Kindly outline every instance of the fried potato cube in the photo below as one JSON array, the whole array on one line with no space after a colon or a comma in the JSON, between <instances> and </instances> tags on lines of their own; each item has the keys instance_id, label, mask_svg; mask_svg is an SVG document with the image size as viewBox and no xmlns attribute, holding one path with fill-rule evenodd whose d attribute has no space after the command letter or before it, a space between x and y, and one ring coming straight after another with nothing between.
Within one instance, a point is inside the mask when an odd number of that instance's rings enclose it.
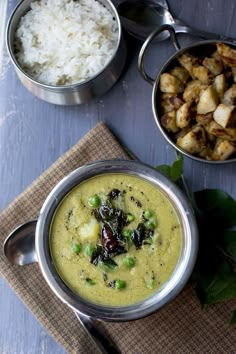
<instances>
[{"instance_id":1,"label":"fried potato cube","mask_svg":"<svg viewBox=\"0 0 236 354\"><path fill-rule=\"evenodd\" d=\"M214 112L213 115L214 120L223 127L225 128L230 125L235 107L236 106L232 105L229 106L222 103L221 105L220 103Z\"/></svg>"},{"instance_id":2,"label":"fried potato cube","mask_svg":"<svg viewBox=\"0 0 236 354\"><path fill-rule=\"evenodd\" d=\"M175 134L175 141L177 141L177 139L182 138L188 133L191 131L191 127L189 126L186 127L182 129L178 132Z\"/></svg>"},{"instance_id":3,"label":"fried potato cube","mask_svg":"<svg viewBox=\"0 0 236 354\"><path fill-rule=\"evenodd\" d=\"M217 46L217 50L220 55L223 62L228 66L232 67L236 66L236 50L230 47L230 46L223 43L217 43L216 46Z\"/></svg>"},{"instance_id":4,"label":"fried potato cube","mask_svg":"<svg viewBox=\"0 0 236 354\"><path fill-rule=\"evenodd\" d=\"M204 114L197 114L195 118L197 122L198 123L204 126L204 125L209 124L209 123L213 118L213 114L211 111L210 113Z\"/></svg>"},{"instance_id":5,"label":"fried potato cube","mask_svg":"<svg viewBox=\"0 0 236 354\"><path fill-rule=\"evenodd\" d=\"M174 107L171 102L170 99L175 94L169 93L162 93L160 96L159 100L159 104L161 112L162 113L167 113L173 110L174 108Z\"/></svg>"},{"instance_id":6,"label":"fried potato cube","mask_svg":"<svg viewBox=\"0 0 236 354\"><path fill-rule=\"evenodd\" d=\"M192 154L197 154L201 152L204 148L206 145L206 136L204 128L200 125L196 125L192 130L183 137L177 139L177 145L183 149L184 150Z\"/></svg>"},{"instance_id":7,"label":"fried potato cube","mask_svg":"<svg viewBox=\"0 0 236 354\"><path fill-rule=\"evenodd\" d=\"M176 96L171 96L169 99L170 102L175 109L179 109L183 104L184 103L183 100L182 100Z\"/></svg>"},{"instance_id":8,"label":"fried potato cube","mask_svg":"<svg viewBox=\"0 0 236 354\"><path fill-rule=\"evenodd\" d=\"M205 90L206 86L202 84L199 80L193 80L188 83L184 91L183 95L183 99L187 102L193 101L198 102L199 100L200 93L204 88Z\"/></svg>"},{"instance_id":9,"label":"fried potato cube","mask_svg":"<svg viewBox=\"0 0 236 354\"><path fill-rule=\"evenodd\" d=\"M233 84L229 89L225 91L223 98L222 102L223 101L226 105L234 105L236 102L236 84Z\"/></svg>"},{"instance_id":10,"label":"fried potato cube","mask_svg":"<svg viewBox=\"0 0 236 354\"><path fill-rule=\"evenodd\" d=\"M184 102L182 102L184 101L175 95L177 94L169 93L162 93L160 97L159 104L161 108L161 113L167 113L175 109L179 109Z\"/></svg>"},{"instance_id":11,"label":"fried potato cube","mask_svg":"<svg viewBox=\"0 0 236 354\"><path fill-rule=\"evenodd\" d=\"M213 85L217 93L221 100L223 98L224 94L224 93L226 90L226 79L224 74L220 74L215 77Z\"/></svg>"},{"instance_id":12,"label":"fried potato cube","mask_svg":"<svg viewBox=\"0 0 236 354\"><path fill-rule=\"evenodd\" d=\"M98 222L94 219L92 219L89 221L90 222L83 225L79 228L79 235L81 238L81 239L93 242L97 242L99 238L100 227Z\"/></svg>"},{"instance_id":13,"label":"fried potato cube","mask_svg":"<svg viewBox=\"0 0 236 354\"><path fill-rule=\"evenodd\" d=\"M202 63L205 68L206 68L215 76L220 75L223 70L223 66L222 61L217 59L218 58L209 58L205 57Z\"/></svg>"},{"instance_id":14,"label":"fried potato cube","mask_svg":"<svg viewBox=\"0 0 236 354\"><path fill-rule=\"evenodd\" d=\"M193 76L198 80L202 82L207 84L211 82L212 78L212 75L211 75L206 67L202 66L198 65L200 66L194 66L193 69Z\"/></svg>"},{"instance_id":15,"label":"fried potato cube","mask_svg":"<svg viewBox=\"0 0 236 354\"><path fill-rule=\"evenodd\" d=\"M231 70L232 68L232 73L234 82L236 82L236 67L232 67Z\"/></svg>"},{"instance_id":16,"label":"fried potato cube","mask_svg":"<svg viewBox=\"0 0 236 354\"><path fill-rule=\"evenodd\" d=\"M213 120L212 120L209 124L205 126L205 128L207 132L225 140L232 141L236 141L236 129L234 128L224 128Z\"/></svg>"},{"instance_id":17,"label":"fried potato cube","mask_svg":"<svg viewBox=\"0 0 236 354\"><path fill-rule=\"evenodd\" d=\"M218 102L218 98L216 90L212 87L214 86L209 86L208 88L203 91L200 95L199 104L198 102L197 109L197 113L200 114L205 114L214 111L217 107Z\"/></svg>"},{"instance_id":18,"label":"fried potato cube","mask_svg":"<svg viewBox=\"0 0 236 354\"><path fill-rule=\"evenodd\" d=\"M208 140L212 145L215 144L217 137L214 135L208 132L206 132L206 135Z\"/></svg>"},{"instance_id":19,"label":"fried potato cube","mask_svg":"<svg viewBox=\"0 0 236 354\"><path fill-rule=\"evenodd\" d=\"M161 117L161 123L166 129L167 130L171 132L176 133L179 129L176 124L176 112L174 109L173 111L166 113Z\"/></svg>"},{"instance_id":20,"label":"fried potato cube","mask_svg":"<svg viewBox=\"0 0 236 354\"><path fill-rule=\"evenodd\" d=\"M180 128L184 128L189 125L191 119L190 110L190 105L192 105L188 102L186 102L177 110L176 115L176 125Z\"/></svg>"},{"instance_id":21,"label":"fried potato cube","mask_svg":"<svg viewBox=\"0 0 236 354\"><path fill-rule=\"evenodd\" d=\"M170 74L176 77L181 81L184 83L186 83L188 81L189 77L189 72L183 67L177 66L173 68L170 72Z\"/></svg>"},{"instance_id":22,"label":"fried potato cube","mask_svg":"<svg viewBox=\"0 0 236 354\"><path fill-rule=\"evenodd\" d=\"M211 144L207 144L207 146L203 148L203 149L198 155L198 156L203 158L207 160L212 160L212 156L213 150L210 145Z\"/></svg>"},{"instance_id":23,"label":"fried potato cube","mask_svg":"<svg viewBox=\"0 0 236 354\"><path fill-rule=\"evenodd\" d=\"M221 140L223 139L218 138L213 151L212 155L212 159L215 160L220 160L222 161L227 159L233 154L236 152L236 145L226 140Z\"/></svg>"},{"instance_id":24,"label":"fried potato cube","mask_svg":"<svg viewBox=\"0 0 236 354\"><path fill-rule=\"evenodd\" d=\"M168 73L162 73L160 77L160 89L162 92L171 93L180 93L184 91L184 83L182 82L176 77Z\"/></svg>"},{"instance_id":25,"label":"fried potato cube","mask_svg":"<svg viewBox=\"0 0 236 354\"><path fill-rule=\"evenodd\" d=\"M184 54L178 58L178 60L182 67L183 67L188 71L190 75L194 78L193 72L193 68L198 62L198 58L195 57L187 53Z\"/></svg>"},{"instance_id":26,"label":"fried potato cube","mask_svg":"<svg viewBox=\"0 0 236 354\"><path fill-rule=\"evenodd\" d=\"M215 45L216 49L209 57L195 56L190 52L186 52L177 58L179 64L174 66L167 72L160 75L159 88L161 92L159 99L160 122L165 129L170 132L173 139L177 145L187 152L198 156L208 160L223 160L236 153L236 49L223 43L219 43Z\"/></svg>"},{"instance_id":27,"label":"fried potato cube","mask_svg":"<svg viewBox=\"0 0 236 354\"><path fill-rule=\"evenodd\" d=\"M223 65L223 63L221 57L218 51L219 50L215 50L211 55L211 57L217 59L217 60L222 62Z\"/></svg>"}]
</instances>

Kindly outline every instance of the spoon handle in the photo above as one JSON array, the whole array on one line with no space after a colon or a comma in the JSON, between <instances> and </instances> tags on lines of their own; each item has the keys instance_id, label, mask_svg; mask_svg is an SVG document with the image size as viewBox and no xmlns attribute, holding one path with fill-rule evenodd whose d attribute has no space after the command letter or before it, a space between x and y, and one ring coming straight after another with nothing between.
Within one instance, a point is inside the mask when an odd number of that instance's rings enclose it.
<instances>
[{"instance_id":1,"label":"spoon handle","mask_svg":"<svg viewBox=\"0 0 236 354\"><path fill-rule=\"evenodd\" d=\"M174 28L176 33L184 33L199 37L203 39L216 40L228 41L234 43L232 44L236 44L236 40L231 38L226 37L215 33L212 33L196 29L184 24L178 24L176 23L172 25Z\"/></svg>"},{"instance_id":2,"label":"spoon handle","mask_svg":"<svg viewBox=\"0 0 236 354\"><path fill-rule=\"evenodd\" d=\"M96 346L102 354L121 354L121 352L116 346L112 340L107 336L107 334L97 327L95 320L89 317L75 311L74 312L75 314L81 324L86 331L87 333L94 342Z\"/></svg>"}]
</instances>

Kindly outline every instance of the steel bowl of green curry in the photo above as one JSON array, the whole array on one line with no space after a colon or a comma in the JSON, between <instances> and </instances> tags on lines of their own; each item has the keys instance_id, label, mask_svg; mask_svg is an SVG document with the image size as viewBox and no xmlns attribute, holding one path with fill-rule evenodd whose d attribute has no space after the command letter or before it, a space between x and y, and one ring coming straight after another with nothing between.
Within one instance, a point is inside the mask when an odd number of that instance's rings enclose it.
<instances>
[{"instance_id":1,"label":"steel bowl of green curry","mask_svg":"<svg viewBox=\"0 0 236 354\"><path fill-rule=\"evenodd\" d=\"M198 246L198 233L193 211L187 199L178 187L154 169L138 162L114 160L115 161L99 161L79 168L63 179L50 193L41 210L36 229L36 249L38 261L44 277L55 294L72 309L82 314L106 321L124 321L136 319L149 315L173 299L182 289L191 275L196 258Z\"/></svg>"}]
</instances>

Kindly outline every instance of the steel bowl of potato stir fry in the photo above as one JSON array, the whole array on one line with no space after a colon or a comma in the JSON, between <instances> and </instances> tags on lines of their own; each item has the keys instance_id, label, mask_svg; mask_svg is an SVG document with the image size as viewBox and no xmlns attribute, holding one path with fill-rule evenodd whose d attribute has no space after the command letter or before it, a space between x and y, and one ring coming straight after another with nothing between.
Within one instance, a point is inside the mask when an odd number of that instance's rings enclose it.
<instances>
[{"instance_id":1,"label":"steel bowl of potato stir fry","mask_svg":"<svg viewBox=\"0 0 236 354\"><path fill-rule=\"evenodd\" d=\"M146 75L143 62L146 49L154 37L146 41L140 53L139 66L141 73L146 80L153 85L152 107L156 123L164 136L172 146L186 156L199 161L213 163L224 163L236 161L236 45L228 42L208 41L198 42L180 50L174 32L170 30L172 41L177 51L164 65L155 80Z\"/></svg>"}]
</instances>

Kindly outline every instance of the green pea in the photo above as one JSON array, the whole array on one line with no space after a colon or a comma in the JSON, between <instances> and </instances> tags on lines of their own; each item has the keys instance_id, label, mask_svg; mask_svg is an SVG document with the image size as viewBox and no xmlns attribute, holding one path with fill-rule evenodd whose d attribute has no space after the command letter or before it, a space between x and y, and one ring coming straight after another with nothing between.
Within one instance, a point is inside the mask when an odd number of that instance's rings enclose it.
<instances>
[{"instance_id":1,"label":"green pea","mask_svg":"<svg viewBox=\"0 0 236 354\"><path fill-rule=\"evenodd\" d=\"M90 244L86 246L85 250L85 254L90 257L91 257L95 249L95 247L91 244Z\"/></svg>"},{"instance_id":2,"label":"green pea","mask_svg":"<svg viewBox=\"0 0 236 354\"><path fill-rule=\"evenodd\" d=\"M91 286L97 285L96 284L96 282L90 278L87 278L85 279L87 284Z\"/></svg>"},{"instance_id":3,"label":"green pea","mask_svg":"<svg viewBox=\"0 0 236 354\"><path fill-rule=\"evenodd\" d=\"M134 221L135 219L134 215L130 213L128 213L127 216L127 221L130 222Z\"/></svg>"},{"instance_id":4,"label":"green pea","mask_svg":"<svg viewBox=\"0 0 236 354\"><path fill-rule=\"evenodd\" d=\"M115 281L115 285L116 289L122 289L126 287L126 282L123 280L119 279Z\"/></svg>"},{"instance_id":5,"label":"green pea","mask_svg":"<svg viewBox=\"0 0 236 354\"><path fill-rule=\"evenodd\" d=\"M73 244L72 245L72 251L77 254L79 254L80 253L82 248L81 244L75 243Z\"/></svg>"},{"instance_id":6,"label":"green pea","mask_svg":"<svg viewBox=\"0 0 236 354\"><path fill-rule=\"evenodd\" d=\"M146 228L152 230L154 230L157 226L157 224L155 220L153 219L149 219L145 224Z\"/></svg>"},{"instance_id":7,"label":"green pea","mask_svg":"<svg viewBox=\"0 0 236 354\"><path fill-rule=\"evenodd\" d=\"M149 210L145 210L143 214L145 219L150 219L153 215L151 211Z\"/></svg>"},{"instance_id":8,"label":"green pea","mask_svg":"<svg viewBox=\"0 0 236 354\"><path fill-rule=\"evenodd\" d=\"M153 289L153 288L155 285L155 279L148 279L147 281L146 279L146 284L147 288L152 289Z\"/></svg>"},{"instance_id":9,"label":"green pea","mask_svg":"<svg viewBox=\"0 0 236 354\"><path fill-rule=\"evenodd\" d=\"M124 265L128 268L133 268L135 265L135 261L132 257L128 256L126 256L123 261Z\"/></svg>"},{"instance_id":10,"label":"green pea","mask_svg":"<svg viewBox=\"0 0 236 354\"><path fill-rule=\"evenodd\" d=\"M91 207L95 207L95 208L100 206L101 204L101 200L99 196L95 194L96 195L91 196L88 201L88 202Z\"/></svg>"},{"instance_id":11,"label":"green pea","mask_svg":"<svg viewBox=\"0 0 236 354\"><path fill-rule=\"evenodd\" d=\"M123 230L122 234L125 238L130 239L131 237L131 230L130 229L127 229Z\"/></svg>"}]
</instances>

